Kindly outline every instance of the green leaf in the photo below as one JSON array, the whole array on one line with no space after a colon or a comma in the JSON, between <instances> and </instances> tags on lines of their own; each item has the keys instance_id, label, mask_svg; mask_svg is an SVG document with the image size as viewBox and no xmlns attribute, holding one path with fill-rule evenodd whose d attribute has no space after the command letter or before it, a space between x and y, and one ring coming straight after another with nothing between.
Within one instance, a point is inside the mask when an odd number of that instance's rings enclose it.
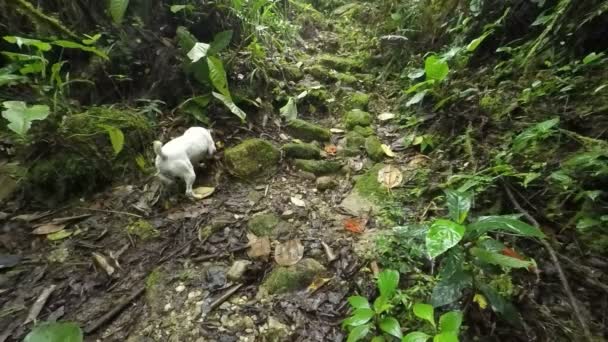
<instances>
[{"instance_id":1,"label":"green leaf","mask_svg":"<svg viewBox=\"0 0 608 342\"><path fill-rule=\"evenodd\" d=\"M368 308L362 308L354 311L351 316L344 320L343 324L349 326L359 326L367 323L373 318L375 314L373 310Z\"/></svg>"},{"instance_id":2,"label":"green leaf","mask_svg":"<svg viewBox=\"0 0 608 342\"><path fill-rule=\"evenodd\" d=\"M297 107L295 99L292 97L290 97L286 105L280 108L280 115L286 119L288 121L292 120L297 118Z\"/></svg>"},{"instance_id":3,"label":"green leaf","mask_svg":"<svg viewBox=\"0 0 608 342\"><path fill-rule=\"evenodd\" d=\"M54 45L59 46L65 48L71 48L78 49L84 51L93 53L102 58L106 60L110 60L107 54L103 51L102 50L92 46L89 46L78 43L72 41L64 40L57 40L50 42Z\"/></svg>"},{"instance_id":4,"label":"green leaf","mask_svg":"<svg viewBox=\"0 0 608 342\"><path fill-rule=\"evenodd\" d=\"M24 338L23 342L79 342L83 341L83 334L80 328L76 323L70 322L54 322L50 323L43 323L34 327L30 333Z\"/></svg>"},{"instance_id":5,"label":"green leaf","mask_svg":"<svg viewBox=\"0 0 608 342\"><path fill-rule=\"evenodd\" d=\"M415 94L406 104L406 107L419 103L423 100L428 90L424 90L420 92Z\"/></svg>"},{"instance_id":6,"label":"green leaf","mask_svg":"<svg viewBox=\"0 0 608 342\"><path fill-rule=\"evenodd\" d=\"M495 290L489 286L484 284L480 284L479 288L484 295L488 300L494 312L498 313L502 317L511 324L516 327L522 327L522 321L521 317L512 303L511 303L503 297Z\"/></svg>"},{"instance_id":7,"label":"green leaf","mask_svg":"<svg viewBox=\"0 0 608 342\"><path fill-rule=\"evenodd\" d=\"M215 35L213 40L210 45L209 52L208 50L208 55L214 55L218 53L224 49L228 46L231 40L233 35L233 31L231 30L227 30L225 31L219 32L219 33Z\"/></svg>"},{"instance_id":8,"label":"green leaf","mask_svg":"<svg viewBox=\"0 0 608 342\"><path fill-rule=\"evenodd\" d=\"M440 282L435 285L431 297L431 303L434 307L438 307L450 304L461 298L464 290L471 287L473 283L472 281L472 277L468 272L458 271L447 278L442 278Z\"/></svg>"},{"instance_id":9,"label":"green leaf","mask_svg":"<svg viewBox=\"0 0 608 342\"><path fill-rule=\"evenodd\" d=\"M109 0L109 11L112 18L115 24L121 24L123 20L127 8L129 4L129 0Z\"/></svg>"},{"instance_id":10,"label":"green leaf","mask_svg":"<svg viewBox=\"0 0 608 342\"><path fill-rule=\"evenodd\" d=\"M443 81L447 76L449 72L449 68L447 62L446 62L435 55L430 55L425 60L425 71L427 80L435 80L439 82Z\"/></svg>"},{"instance_id":11,"label":"green leaf","mask_svg":"<svg viewBox=\"0 0 608 342\"><path fill-rule=\"evenodd\" d=\"M462 224L465 220L467 216L471 206L472 200L472 194L464 193L453 190L447 189L445 191L448 209L450 218L457 223Z\"/></svg>"},{"instance_id":12,"label":"green leaf","mask_svg":"<svg viewBox=\"0 0 608 342\"><path fill-rule=\"evenodd\" d=\"M347 342L354 342L358 341L362 339L368 334L370 329L368 325L362 325L354 328L349 334L347 340Z\"/></svg>"},{"instance_id":13,"label":"green leaf","mask_svg":"<svg viewBox=\"0 0 608 342\"><path fill-rule=\"evenodd\" d=\"M86 45L92 45L96 43L102 36L101 32L93 36L85 35L88 38L82 40L82 43Z\"/></svg>"},{"instance_id":14,"label":"green leaf","mask_svg":"<svg viewBox=\"0 0 608 342\"><path fill-rule=\"evenodd\" d=\"M8 74L0 74L0 87L6 85L10 85L16 83L24 82L28 80L28 78L20 75Z\"/></svg>"},{"instance_id":15,"label":"green leaf","mask_svg":"<svg viewBox=\"0 0 608 342\"><path fill-rule=\"evenodd\" d=\"M392 306L390 303L390 299L388 297L384 296L380 295L382 296L378 296L374 302L374 310L376 314L380 314L384 312L389 310Z\"/></svg>"},{"instance_id":16,"label":"green leaf","mask_svg":"<svg viewBox=\"0 0 608 342\"><path fill-rule=\"evenodd\" d=\"M212 92L212 95L216 98L223 102L229 110L243 121L244 121L246 117L246 113L242 110L233 102L231 98L215 92Z\"/></svg>"},{"instance_id":17,"label":"green leaf","mask_svg":"<svg viewBox=\"0 0 608 342\"><path fill-rule=\"evenodd\" d=\"M435 258L448 250L454 246L457 245L464 235L465 227L452 221L443 219L439 219L434 221L427 233L426 240L426 248L431 258Z\"/></svg>"},{"instance_id":18,"label":"green leaf","mask_svg":"<svg viewBox=\"0 0 608 342\"><path fill-rule=\"evenodd\" d=\"M45 105L34 105L30 107L27 107L26 103L21 101L6 101L2 103L6 110L2 111L2 116L9 121L8 128L19 135L24 136L29 130L33 121L46 119L50 112L50 108Z\"/></svg>"},{"instance_id":19,"label":"green leaf","mask_svg":"<svg viewBox=\"0 0 608 342\"><path fill-rule=\"evenodd\" d=\"M198 42L197 41L187 54L187 56L191 61L193 64L202 58L207 57L210 46L209 44ZM222 65L222 69L223 71L223 67Z\"/></svg>"},{"instance_id":20,"label":"green leaf","mask_svg":"<svg viewBox=\"0 0 608 342\"><path fill-rule=\"evenodd\" d=\"M400 326L398 321L393 317L387 317L383 319L379 322L380 331L381 330L388 334L397 338L402 338L402 334Z\"/></svg>"},{"instance_id":21,"label":"green leaf","mask_svg":"<svg viewBox=\"0 0 608 342\"><path fill-rule=\"evenodd\" d=\"M422 332L416 331L408 334L404 337L402 338L401 342L426 342L431 336L424 333Z\"/></svg>"},{"instance_id":22,"label":"green leaf","mask_svg":"<svg viewBox=\"0 0 608 342\"><path fill-rule=\"evenodd\" d=\"M61 230L47 235L46 237L48 240L55 241L64 239L71 236L74 232L69 230Z\"/></svg>"},{"instance_id":23,"label":"green leaf","mask_svg":"<svg viewBox=\"0 0 608 342\"><path fill-rule=\"evenodd\" d=\"M364 297L360 296L352 296L348 298L348 301L352 307L356 309L365 308L371 308L368 299Z\"/></svg>"},{"instance_id":24,"label":"green leaf","mask_svg":"<svg viewBox=\"0 0 608 342\"><path fill-rule=\"evenodd\" d=\"M222 62L219 58L212 56L207 57L207 61L209 69L209 76L211 80L214 87L223 95L228 98L232 98L231 97L229 90L225 71Z\"/></svg>"},{"instance_id":25,"label":"green leaf","mask_svg":"<svg viewBox=\"0 0 608 342\"><path fill-rule=\"evenodd\" d=\"M553 129L559 122L559 118L554 118L537 124L528 128L515 137L513 141L513 151L518 153L522 151L526 148L531 144L548 137L556 131Z\"/></svg>"},{"instance_id":26,"label":"green leaf","mask_svg":"<svg viewBox=\"0 0 608 342\"><path fill-rule=\"evenodd\" d=\"M425 88L432 86L435 82L435 80L425 80L427 81L420 82L413 85L404 92L407 94L409 94L414 92L418 92Z\"/></svg>"},{"instance_id":27,"label":"green leaf","mask_svg":"<svg viewBox=\"0 0 608 342\"><path fill-rule=\"evenodd\" d=\"M481 248L474 247L470 249L470 253L476 257L481 261L486 263L513 268L526 268L533 264L532 262L518 259L501 254L489 251Z\"/></svg>"},{"instance_id":28,"label":"green leaf","mask_svg":"<svg viewBox=\"0 0 608 342\"><path fill-rule=\"evenodd\" d=\"M589 54L583 59L583 64L586 65L594 62L602 57L603 57L604 53L600 53L598 54L595 52L593 52Z\"/></svg>"},{"instance_id":29,"label":"green leaf","mask_svg":"<svg viewBox=\"0 0 608 342\"><path fill-rule=\"evenodd\" d=\"M491 31L486 32L479 37L473 40L468 44L466 49L467 49L468 52L474 52L485 39L486 38L491 34L493 33L493 30L489 30Z\"/></svg>"},{"instance_id":30,"label":"green leaf","mask_svg":"<svg viewBox=\"0 0 608 342\"><path fill-rule=\"evenodd\" d=\"M110 125L98 125L102 128L105 129L109 136L114 152L115 155L118 155L122 150L124 146L124 135L122 131L118 128Z\"/></svg>"},{"instance_id":31,"label":"green leaf","mask_svg":"<svg viewBox=\"0 0 608 342\"><path fill-rule=\"evenodd\" d=\"M176 13L182 10L186 10L186 9L190 11L194 8L193 7L192 5L172 5L171 7L170 5L170 10L172 13Z\"/></svg>"},{"instance_id":32,"label":"green leaf","mask_svg":"<svg viewBox=\"0 0 608 342\"><path fill-rule=\"evenodd\" d=\"M16 36L4 36L3 38L6 42L17 44L20 49L24 45L29 46L33 46L39 50L44 52L51 50L51 46L49 43L36 39L25 38Z\"/></svg>"},{"instance_id":33,"label":"green leaf","mask_svg":"<svg viewBox=\"0 0 608 342\"><path fill-rule=\"evenodd\" d=\"M478 219L478 221L468 225L467 228L470 232L480 235L487 232L493 231L497 231L518 234L524 236L531 237L544 238L545 234L538 228L525 223L520 220L507 216L486 216Z\"/></svg>"},{"instance_id":34,"label":"green leaf","mask_svg":"<svg viewBox=\"0 0 608 342\"><path fill-rule=\"evenodd\" d=\"M434 316L434 310L433 306L429 304L417 303L413 306L413 311L416 316L429 322L433 327L437 326L435 325Z\"/></svg>"},{"instance_id":35,"label":"green leaf","mask_svg":"<svg viewBox=\"0 0 608 342\"><path fill-rule=\"evenodd\" d=\"M384 269L378 276L377 284L381 295L387 298L392 298L397 287L399 282L399 272L394 270Z\"/></svg>"},{"instance_id":36,"label":"green leaf","mask_svg":"<svg viewBox=\"0 0 608 342\"><path fill-rule=\"evenodd\" d=\"M463 317L462 312L458 311L451 311L444 314L440 317L439 322L439 329L442 333L446 332L450 332L458 334L461 326Z\"/></svg>"},{"instance_id":37,"label":"green leaf","mask_svg":"<svg viewBox=\"0 0 608 342\"><path fill-rule=\"evenodd\" d=\"M434 342L459 342L458 335L451 332L444 332L434 336L433 341Z\"/></svg>"}]
</instances>

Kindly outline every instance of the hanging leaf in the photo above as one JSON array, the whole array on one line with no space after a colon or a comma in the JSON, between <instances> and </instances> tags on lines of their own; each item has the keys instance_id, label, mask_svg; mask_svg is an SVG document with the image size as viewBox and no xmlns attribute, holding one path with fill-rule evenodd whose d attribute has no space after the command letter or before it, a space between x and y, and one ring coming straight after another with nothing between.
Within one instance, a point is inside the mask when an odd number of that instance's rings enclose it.
<instances>
[{"instance_id":1,"label":"hanging leaf","mask_svg":"<svg viewBox=\"0 0 608 342\"><path fill-rule=\"evenodd\" d=\"M55 45L65 48L79 49L80 50L89 52L93 53L102 58L106 60L110 60L107 54L102 50L98 48L92 46L88 46L78 43L72 41L64 40L56 40L51 42L54 46Z\"/></svg>"},{"instance_id":2,"label":"hanging leaf","mask_svg":"<svg viewBox=\"0 0 608 342\"><path fill-rule=\"evenodd\" d=\"M207 57L207 62L209 69L209 76L211 80L214 87L223 95L227 98L232 99L229 91L228 86L226 75L222 62L219 58L212 56Z\"/></svg>"},{"instance_id":3,"label":"hanging leaf","mask_svg":"<svg viewBox=\"0 0 608 342\"><path fill-rule=\"evenodd\" d=\"M402 334L400 325L398 321L394 318L392 317L386 317L380 321L379 324L380 330L390 335L400 339L402 338Z\"/></svg>"},{"instance_id":4,"label":"hanging leaf","mask_svg":"<svg viewBox=\"0 0 608 342\"><path fill-rule=\"evenodd\" d=\"M461 298L464 290L472 286L472 277L468 272L458 271L447 278L442 278L440 282L435 285L431 297L431 304L435 307L440 307L454 302Z\"/></svg>"},{"instance_id":5,"label":"hanging leaf","mask_svg":"<svg viewBox=\"0 0 608 342\"><path fill-rule=\"evenodd\" d=\"M284 242L286 243L279 243L275 248L274 258L278 265L285 266L289 266L294 265L301 260L304 254L304 247L301 243L299 239L295 239Z\"/></svg>"},{"instance_id":6,"label":"hanging leaf","mask_svg":"<svg viewBox=\"0 0 608 342\"><path fill-rule=\"evenodd\" d=\"M24 45L29 46L33 46L40 51L45 52L51 50L51 46L49 43L36 39L25 38L16 36L4 36L3 39L10 43L17 44L20 49Z\"/></svg>"},{"instance_id":7,"label":"hanging leaf","mask_svg":"<svg viewBox=\"0 0 608 342\"><path fill-rule=\"evenodd\" d=\"M592 63L604 56L604 53L600 53L598 54L595 52L593 52L589 54L583 59L583 64L587 65L588 64Z\"/></svg>"},{"instance_id":8,"label":"hanging leaf","mask_svg":"<svg viewBox=\"0 0 608 342\"><path fill-rule=\"evenodd\" d=\"M416 303L413 307L413 311L416 316L429 322L433 327L437 326L435 325L434 316L434 308L430 304Z\"/></svg>"},{"instance_id":9,"label":"hanging leaf","mask_svg":"<svg viewBox=\"0 0 608 342\"><path fill-rule=\"evenodd\" d=\"M386 269L381 272L378 276L378 286L381 296L388 298L392 298L392 297L396 290L399 282L399 273L398 271Z\"/></svg>"},{"instance_id":10,"label":"hanging leaf","mask_svg":"<svg viewBox=\"0 0 608 342\"><path fill-rule=\"evenodd\" d=\"M403 179L403 175L399 169L391 165L387 165L378 171L377 181L381 184L383 184L386 188L390 189L394 188L398 186L402 183Z\"/></svg>"},{"instance_id":11,"label":"hanging leaf","mask_svg":"<svg viewBox=\"0 0 608 342\"><path fill-rule=\"evenodd\" d=\"M218 33L215 35L213 40L210 45L208 52L207 51L208 55L214 55L218 53L224 49L229 45L233 35L233 30L227 30Z\"/></svg>"},{"instance_id":12,"label":"hanging leaf","mask_svg":"<svg viewBox=\"0 0 608 342\"><path fill-rule=\"evenodd\" d=\"M110 14L114 23L119 24L121 24L123 20L127 8L129 4L129 0L109 0L109 8Z\"/></svg>"},{"instance_id":13,"label":"hanging leaf","mask_svg":"<svg viewBox=\"0 0 608 342\"><path fill-rule=\"evenodd\" d=\"M79 342L83 341L83 333L78 325L72 322L51 322L40 324L34 327L30 333L24 338L23 342Z\"/></svg>"},{"instance_id":14,"label":"hanging leaf","mask_svg":"<svg viewBox=\"0 0 608 342\"><path fill-rule=\"evenodd\" d=\"M457 244L461 240L464 235L465 227L452 221L443 219L439 219L434 221L429 230L426 237L426 248L431 258L435 258L448 250Z\"/></svg>"},{"instance_id":15,"label":"hanging leaf","mask_svg":"<svg viewBox=\"0 0 608 342\"><path fill-rule=\"evenodd\" d=\"M180 11L185 10L191 11L195 8L191 5L172 5L171 7L170 5L170 10L172 13L176 13Z\"/></svg>"},{"instance_id":16,"label":"hanging leaf","mask_svg":"<svg viewBox=\"0 0 608 342\"><path fill-rule=\"evenodd\" d=\"M195 63L201 59L207 57L208 52L210 48L210 45L205 43L197 42L194 45L187 54L187 57L192 61L190 62Z\"/></svg>"},{"instance_id":17,"label":"hanging leaf","mask_svg":"<svg viewBox=\"0 0 608 342\"><path fill-rule=\"evenodd\" d=\"M449 72L449 68L447 62L441 59L435 55L430 55L425 60L425 72L427 80L435 80L439 82L443 81L447 76Z\"/></svg>"},{"instance_id":18,"label":"hanging leaf","mask_svg":"<svg viewBox=\"0 0 608 342\"><path fill-rule=\"evenodd\" d=\"M453 190L448 189L444 191L446 195L447 204L450 218L454 221L460 224L464 222L467 216L471 206L472 198L471 194L460 192Z\"/></svg>"},{"instance_id":19,"label":"hanging leaf","mask_svg":"<svg viewBox=\"0 0 608 342\"><path fill-rule=\"evenodd\" d=\"M468 230L476 235L480 235L487 232L503 232L522 235L522 236L544 238L545 234L538 228L527 224L519 220L509 216L489 216L480 218L475 222L468 225Z\"/></svg>"},{"instance_id":20,"label":"hanging leaf","mask_svg":"<svg viewBox=\"0 0 608 342\"><path fill-rule=\"evenodd\" d=\"M243 121L244 121L246 117L246 113L242 110L234 103L230 97L227 97L219 93L213 92L212 91L212 95L216 98L223 102L226 107L235 115L241 119Z\"/></svg>"},{"instance_id":21,"label":"hanging leaf","mask_svg":"<svg viewBox=\"0 0 608 342\"><path fill-rule=\"evenodd\" d=\"M468 44L466 49L467 49L468 52L474 52L485 39L486 38L495 31L491 30L489 31L484 33L484 34L477 38L473 40Z\"/></svg>"},{"instance_id":22,"label":"hanging leaf","mask_svg":"<svg viewBox=\"0 0 608 342\"><path fill-rule=\"evenodd\" d=\"M412 105L420 103L424 98L428 90L424 90L422 91L417 93L406 103L406 107L410 107Z\"/></svg>"},{"instance_id":23,"label":"hanging leaf","mask_svg":"<svg viewBox=\"0 0 608 342\"><path fill-rule=\"evenodd\" d=\"M288 121L290 121L296 119L298 114L296 102L294 98L290 97L286 105L280 108L280 115L286 119Z\"/></svg>"},{"instance_id":24,"label":"hanging leaf","mask_svg":"<svg viewBox=\"0 0 608 342\"><path fill-rule=\"evenodd\" d=\"M479 288L485 296L490 304L494 312L498 313L502 317L508 322L514 326L519 328L522 327L522 319L516 308L508 300L503 297L495 290L489 286L484 284L480 284Z\"/></svg>"},{"instance_id":25,"label":"hanging leaf","mask_svg":"<svg viewBox=\"0 0 608 342\"><path fill-rule=\"evenodd\" d=\"M45 105L35 105L28 107L25 102L19 101L6 101L2 103L6 110L2 111L2 116L9 121L8 128L19 135L24 136L29 130L33 121L46 119L50 112L50 108Z\"/></svg>"},{"instance_id":26,"label":"hanging leaf","mask_svg":"<svg viewBox=\"0 0 608 342\"><path fill-rule=\"evenodd\" d=\"M505 255L489 251L481 248L474 247L470 249L470 253L481 261L486 263L491 264L512 268L527 268L532 265L532 262L510 257Z\"/></svg>"},{"instance_id":27,"label":"hanging leaf","mask_svg":"<svg viewBox=\"0 0 608 342\"><path fill-rule=\"evenodd\" d=\"M100 125L101 128L105 129L109 136L111 144L113 148L115 156L116 155L118 155L122 150L124 146L124 135L122 131L118 128L110 125Z\"/></svg>"}]
</instances>

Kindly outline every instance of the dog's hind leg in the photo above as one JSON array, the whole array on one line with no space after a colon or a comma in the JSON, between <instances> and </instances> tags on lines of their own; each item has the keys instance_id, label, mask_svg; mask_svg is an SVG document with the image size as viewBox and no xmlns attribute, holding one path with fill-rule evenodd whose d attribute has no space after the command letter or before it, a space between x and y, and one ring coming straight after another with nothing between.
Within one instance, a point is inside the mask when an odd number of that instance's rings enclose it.
<instances>
[{"instance_id":1,"label":"dog's hind leg","mask_svg":"<svg viewBox=\"0 0 608 342\"><path fill-rule=\"evenodd\" d=\"M192 167L191 167L188 173L184 175L184 180L186 184L186 196L197 199L199 199L203 197L193 192L193 185L196 178L196 175Z\"/></svg>"}]
</instances>

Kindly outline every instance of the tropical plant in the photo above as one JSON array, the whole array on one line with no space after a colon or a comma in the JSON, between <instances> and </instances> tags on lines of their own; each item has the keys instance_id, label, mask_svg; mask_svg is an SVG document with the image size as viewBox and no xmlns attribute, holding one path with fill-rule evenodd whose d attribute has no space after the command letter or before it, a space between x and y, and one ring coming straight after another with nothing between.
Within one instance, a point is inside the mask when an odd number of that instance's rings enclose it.
<instances>
[{"instance_id":1,"label":"tropical plant","mask_svg":"<svg viewBox=\"0 0 608 342\"><path fill-rule=\"evenodd\" d=\"M435 314L433 306L429 304L418 303L413 306L413 312L415 316L425 321L430 325L430 330L434 331L434 336L428 335L427 333L420 331L416 331L409 333L403 337L402 342L424 342L433 337L433 342L458 342L459 340L458 336L462 322L462 313L459 311L452 311L442 314L439 319L439 325L438 327L435 321Z\"/></svg>"}]
</instances>

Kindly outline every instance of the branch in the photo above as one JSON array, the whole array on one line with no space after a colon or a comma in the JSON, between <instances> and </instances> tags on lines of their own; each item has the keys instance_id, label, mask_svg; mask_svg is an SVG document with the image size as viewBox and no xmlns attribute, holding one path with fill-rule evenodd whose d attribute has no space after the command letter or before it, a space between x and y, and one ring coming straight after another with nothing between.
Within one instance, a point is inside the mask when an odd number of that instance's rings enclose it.
<instances>
[{"instance_id":1,"label":"branch","mask_svg":"<svg viewBox=\"0 0 608 342\"><path fill-rule=\"evenodd\" d=\"M62 34L78 41L79 39L78 35L77 35L65 26L58 20L45 14L41 11L35 8L29 1L25 0L16 0L15 4L25 15L31 19L34 24L45 24L54 30Z\"/></svg>"}]
</instances>

